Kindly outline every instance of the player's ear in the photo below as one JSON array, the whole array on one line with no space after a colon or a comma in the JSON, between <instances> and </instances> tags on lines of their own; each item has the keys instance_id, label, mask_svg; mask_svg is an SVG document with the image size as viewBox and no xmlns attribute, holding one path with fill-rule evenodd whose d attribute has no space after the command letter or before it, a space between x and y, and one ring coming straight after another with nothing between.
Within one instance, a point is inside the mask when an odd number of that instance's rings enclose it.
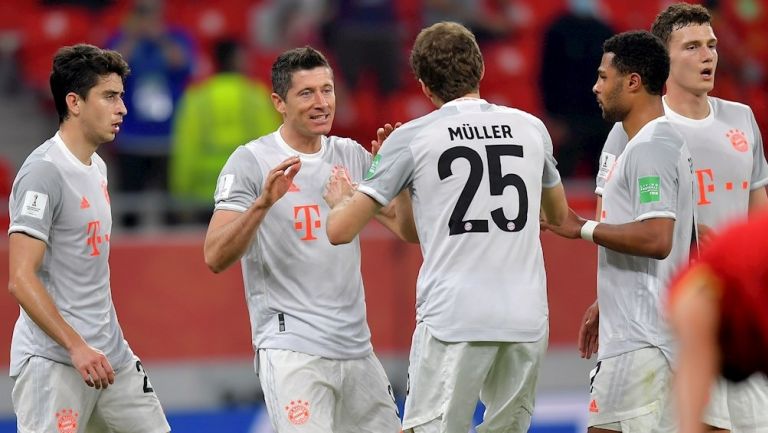
<instances>
[{"instance_id":1,"label":"player's ear","mask_svg":"<svg viewBox=\"0 0 768 433\"><path fill-rule=\"evenodd\" d=\"M626 78L626 82L629 90L633 92L637 92L638 91L643 90L643 86L642 77L637 73L629 73Z\"/></svg>"},{"instance_id":2,"label":"player's ear","mask_svg":"<svg viewBox=\"0 0 768 433\"><path fill-rule=\"evenodd\" d=\"M75 116L79 115L81 108L82 99L79 95L74 92L69 92L65 97L65 101L67 105L69 112Z\"/></svg>"},{"instance_id":3,"label":"player's ear","mask_svg":"<svg viewBox=\"0 0 768 433\"><path fill-rule=\"evenodd\" d=\"M276 111L278 111L283 117L286 113L285 103L283 99L276 93L272 93L271 95L271 99L274 107Z\"/></svg>"}]
</instances>

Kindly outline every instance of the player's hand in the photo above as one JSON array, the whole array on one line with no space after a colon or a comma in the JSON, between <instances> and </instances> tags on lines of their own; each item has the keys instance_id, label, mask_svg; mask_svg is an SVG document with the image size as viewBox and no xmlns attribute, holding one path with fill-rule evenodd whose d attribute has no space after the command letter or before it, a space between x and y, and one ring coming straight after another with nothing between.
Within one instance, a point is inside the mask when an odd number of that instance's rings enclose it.
<instances>
[{"instance_id":1,"label":"player's hand","mask_svg":"<svg viewBox=\"0 0 768 433\"><path fill-rule=\"evenodd\" d=\"M377 139L371 141L371 152L374 156L377 154L386 138L390 135L393 130L401 126L403 122L398 122L393 126L387 122L383 127L377 129Z\"/></svg>"},{"instance_id":2,"label":"player's hand","mask_svg":"<svg viewBox=\"0 0 768 433\"><path fill-rule=\"evenodd\" d=\"M115 377L115 373L105 354L99 350L94 348L83 342L84 343L74 348L70 352L70 356L72 363L75 368L81 375L85 383L90 387L94 387L97 389L105 389L110 385L114 383Z\"/></svg>"},{"instance_id":3,"label":"player's hand","mask_svg":"<svg viewBox=\"0 0 768 433\"><path fill-rule=\"evenodd\" d=\"M335 166L331 175L326 184L323 196L324 199L331 209L332 209L346 198L352 196L356 187L352 182L345 167Z\"/></svg>"},{"instance_id":4,"label":"player's hand","mask_svg":"<svg viewBox=\"0 0 768 433\"><path fill-rule=\"evenodd\" d=\"M562 224L558 226L551 224L544 218L540 219L541 230L549 230L561 236L571 239L575 239L580 238L581 228L586 221L585 219L577 215L573 210L569 208L569 212Z\"/></svg>"},{"instance_id":5,"label":"player's hand","mask_svg":"<svg viewBox=\"0 0 768 433\"><path fill-rule=\"evenodd\" d=\"M283 197L290 187L301 166L301 162L298 156L293 156L283 161L270 171L265 182L263 191L260 197L264 205L270 207L278 200Z\"/></svg>"},{"instance_id":6,"label":"player's hand","mask_svg":"<svg viewBox=\"0 0 768 433\"><path fill-rule=\"evenodd\" d=\"M578 338L578 347L582 358L589 359L591 358L592 354L596 354L598 350L599 324L599 309L597 300L587 308L584 314L579 331Z\"/></svg>"}]
</instances>

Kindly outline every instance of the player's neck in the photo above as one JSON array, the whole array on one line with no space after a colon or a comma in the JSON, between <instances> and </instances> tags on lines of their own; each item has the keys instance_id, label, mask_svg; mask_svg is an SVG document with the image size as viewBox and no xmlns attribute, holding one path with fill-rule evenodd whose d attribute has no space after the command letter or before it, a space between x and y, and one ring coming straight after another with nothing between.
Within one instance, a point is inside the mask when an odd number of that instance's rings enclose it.
<instances>
[{"instance_id":1,"label":"player's neck","mask_svg":"<svg viewBox=\"0 0 768 433\"><path fill-rule=\"evenodd\" d=\"M78 128L69 121L65 121L60 125L59 134L64 144L71 153L80 161L86 165L91 165L91 157L98 147L99 146L90 144L83 133L82 129Z\"/></svg>"},{"instance_id":2,"label":"player's neck","mask_svg":"<svg viewBox=\"0 0 768 433\"><path fill-rule=\"evenodd\" d=\"M278 131L286 144L294 150L303 154L313 154L319 152L321 149L321 136L305 136L287 128L283 127Z\"/></svg>"},{"instance_id":3,"label":"player's neck","mask_svg":"<svg viewBox=\"0 0 768 433\"><path fill-rule=\"evenodd\" d=\"M710 113L710 107L708 101L708 97L707 93L699 94L698 95L678 88L669 87L665 95L664 100L671 110L680 115L691 119L698 120L706 118Z\"/></svg>"},{"instance_id":4,"label":"player's neck","mask_svg":"<svg viewBox=\"0 0 768 433\"><path fill-rule=\"evenodd\" d=\"M628 114L622 121L622 125L630 141L647 123L653 120L664 115L663 105L660 97L656 96L648 95L646 100L636 104Z\"/></svg>"}]
</instances>

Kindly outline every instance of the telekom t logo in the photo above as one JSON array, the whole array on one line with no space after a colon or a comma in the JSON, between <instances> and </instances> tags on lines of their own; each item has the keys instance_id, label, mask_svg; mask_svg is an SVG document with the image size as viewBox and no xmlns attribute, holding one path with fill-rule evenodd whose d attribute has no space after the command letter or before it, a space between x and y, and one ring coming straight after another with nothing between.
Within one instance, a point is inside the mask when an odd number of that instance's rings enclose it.
<instances>
[{"instance_id":1,"label":"telekom t logo","mask_svg":"<svg viewBox=\"0 0 768 433\"><path fill-rule=\"evenodd\" d=\"M319 206L315 204L316 205L302 205L294 207L294 218L295 222L294 226L297 231L304 231L304 236L300 239L305 241L318 239L313 234L313 229L319 229L321 225Z\"/></svg>"},{"instance_id":2,"label":"telekom t logo","mask_svg":"<svg viewBox=\"0 0 768 433\"><path fill-rule=\"evenodd\" d=\"M104 242L109 242L109 234L102 236L100 233L100 221L97 220L88 222L87 231L87 236L86 240L87 244L91 247L91 251L90 256L99 256L100 254L99 245Z\"/></svg>"}]
</instances>

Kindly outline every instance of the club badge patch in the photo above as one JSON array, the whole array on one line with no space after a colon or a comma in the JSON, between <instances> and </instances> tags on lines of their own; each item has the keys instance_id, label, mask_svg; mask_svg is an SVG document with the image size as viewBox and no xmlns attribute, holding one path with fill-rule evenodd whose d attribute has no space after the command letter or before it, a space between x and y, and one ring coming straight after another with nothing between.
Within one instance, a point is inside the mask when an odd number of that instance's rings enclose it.
<instances>
[{"instance_id":1,"label":"club badge patch","mask_svg":"<svg viewBox=\"0 0 768 433\"><path fill-rule=\"evenodd\" d=\"M285 409L287 413L287 417L290 422L295 425L303 425L309 421L310 416L309 401L295 400L297 401L291 401L290 404L285 406Z\"/></svg>"}]
</instances>

